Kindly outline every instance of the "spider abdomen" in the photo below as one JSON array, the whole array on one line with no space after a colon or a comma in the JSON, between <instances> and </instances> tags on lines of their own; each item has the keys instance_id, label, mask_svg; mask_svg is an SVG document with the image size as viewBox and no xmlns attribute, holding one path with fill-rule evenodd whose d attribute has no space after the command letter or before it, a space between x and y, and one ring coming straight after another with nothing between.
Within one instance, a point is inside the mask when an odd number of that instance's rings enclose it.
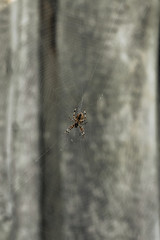
<instances>
[{"instance_id":1,"label":"spider abdomen","mask_svg":"<svg viewBox=\"0 0 160 240\"><path fill-rule=\"evenodd\" d=\"M77 119L80 120L82 116L81 112L80 114L77 115Z\"/></svg>"}]
</instances>

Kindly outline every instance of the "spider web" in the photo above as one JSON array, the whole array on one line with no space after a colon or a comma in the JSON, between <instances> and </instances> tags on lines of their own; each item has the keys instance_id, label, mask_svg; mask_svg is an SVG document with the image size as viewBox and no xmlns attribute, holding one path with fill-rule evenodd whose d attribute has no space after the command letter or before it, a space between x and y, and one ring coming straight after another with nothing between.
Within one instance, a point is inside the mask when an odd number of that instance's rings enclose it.
<instances>
[{"instance_id":1,"label":"spider web","mask_svg":"<svg viewBox=\"0 0 160 240\"><path fill-rule=\"evenodd\" d=\"M60 81L59 83L53 81L49 83L51 85L47 87L47 92L45 92L43 83L41 87L44 97L44 102L47 102L48 106L46 111L47 117L45 116L47 123L52 125L60 123L61 127L57 126L57 134L55 128L53 128L54 133L46 133L45 134L52 135L52 142L48 140L41 154L36 160L44 163L47 159L58 159L60 166L60 173L62 177L61 186L65 187L65 181L71 182L74 181L75 185L71 194L75 195L78 190L77 186L80 184L81 180L78 169L81 168L80 160L81 162L82 160L85 167L89 171L89 165L93 164L89 149L94 149L94 133L95 129L89 124L93 117L91 114L93 108L96 108L95 102L99 104L103 101L103 91L98 93L98 91L94 97L97 99L93 102L89 102L88 95L88 91L92 91L94 88L94 79L96 79L96 73L103 59L103 53L99 52L99 48L96 42L98 40L88 38L87 45L81 45L82 49L80 58L83 59L83 55L87 55L87 48L91 45L95 45L95 58L92 63L86 61L86 65L85 69L82 69L74 75L71 66L65 62L65 68L61 70L61 65L59 71L62 73L58 77ZM72 117L75 106L79 112L86 110L87 114L87 123L84 127L85 131L85 137L82 137L79 129L72 129L69 134L64 134L65 131L72 123L68 117ZM109 56L112 56L112 50L114 42L111 35L116 34L113 30L114 27L115 29L117 12L121 7L122 3L118 5L118 10L116 9L114 19L109 28L108 33L109 37L107 43L102 39L102 42L104 49L108 49ZM84 29L84 37L87 33L87 23L83 23L75 17L71 16L75 23L71 22L69 27L73 32L76 27ZM67 164L73 164L72 171L66 180L66 168ZM57 68L57 63L53 62L52 55L48 55L48 64L53 64L53 68ZM51 237L49 230L41 228L41 232L49 238ZM76 205L77 213L79 210L79 204L75 201L72 203ZM47 212L48 218L54 220L51 213ZM80 42L77 35L73 40L80 44ZM28 171L27 174L29 180L32 177ZM41 42L41 46L45 48L45 42ZM64 190L63 199L66 199L66 193ZM65 222L67 214L64 213L63 217ZM73 159L73 155L77 152L77 157ZM50 78L50 73L43 78ZM73 59L68 58L68 63L72 60ZM47 67L43 70L47 72ZM57 144L57 135L59 143ZM79 231L77 230L77 237ZM103 131L103 126L101 126L101 127ZM84 164L85 160L87 164ZM51 183L53 180L51 177ZM28 180L27 180L26 184L28 184ZM53 137L55 133L55 137ZM96 128L96 121L95 126Z\"/></svg>"}]
</instances>

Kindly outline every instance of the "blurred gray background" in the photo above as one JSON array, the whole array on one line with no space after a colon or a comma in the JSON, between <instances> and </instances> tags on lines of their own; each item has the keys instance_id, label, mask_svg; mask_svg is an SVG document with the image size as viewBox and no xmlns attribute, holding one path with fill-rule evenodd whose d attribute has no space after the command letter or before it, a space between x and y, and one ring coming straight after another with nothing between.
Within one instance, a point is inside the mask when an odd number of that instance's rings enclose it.
<instances>
[{"instance_id":1,"label":"blurred gray background","mask_svg":"<svg viewBox=\"0 0 160 240\"><path fill-rule=\"evenodd\" d=\"M0 0L0 156L0 240L160 240L159 231L159 186L160 182L159 151L159 24L159 1L98 0ZM79 112L86 110L87 114L87 123L85 127L85 137L81 136L79 129L73 129L69 134L65 134L65 130L74 123L71 120L75 106Z\"/></svg>"}]
</instances>

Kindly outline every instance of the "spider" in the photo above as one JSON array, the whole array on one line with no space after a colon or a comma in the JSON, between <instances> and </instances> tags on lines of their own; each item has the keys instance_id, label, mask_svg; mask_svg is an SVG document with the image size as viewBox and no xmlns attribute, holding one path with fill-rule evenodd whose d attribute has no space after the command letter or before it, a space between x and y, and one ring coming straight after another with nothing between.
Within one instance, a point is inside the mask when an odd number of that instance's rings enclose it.
<instances>
[{"instance_id":1,"label":"spider","mask_svg":"<svg viewBox=\"0 0 160 240\"><path fill-rule=\"evenodd\" d=\"M77 110L75 107L73 114L73 118L70 120L75 122L74 123L74 124L70 126L70 127L66 129L66 133L69 133L71 130L72 129L75 127L75 128L79 127L81 132L81 135L84 136L85 134L85 133L84 129L82 125L86 124L87 123L86 120L87 119L86 116L86 111L82 112L84 113L81 112L76 115Z\"/></svg>"}]
</instances>

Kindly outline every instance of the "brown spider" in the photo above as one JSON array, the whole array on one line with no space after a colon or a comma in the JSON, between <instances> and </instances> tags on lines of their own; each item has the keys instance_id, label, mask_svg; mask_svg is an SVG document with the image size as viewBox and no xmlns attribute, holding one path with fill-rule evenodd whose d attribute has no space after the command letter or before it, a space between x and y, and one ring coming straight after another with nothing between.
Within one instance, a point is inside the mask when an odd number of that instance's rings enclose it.
<instances>
[{"instance_id":1,"label":"brown spider","mask_svg":"<svg viewBox=\"0 0 160 240\"><path fill-rule=\"evenodd\" d=\"M69 133L71 130L72 129L75 127L75 128L79 127L81 132L81 135L84 136L85 134L85 133L84 129L82 125L86 124L87 123L86 120L86 111L82 112L84 113L81 112L76 115L76 113L77 109L75 107L73 114L73 119L70 120L75 122L73 123L75 124L71 125L68 129L67 127L66 133Z\"/></svg>"}]
</instances>

